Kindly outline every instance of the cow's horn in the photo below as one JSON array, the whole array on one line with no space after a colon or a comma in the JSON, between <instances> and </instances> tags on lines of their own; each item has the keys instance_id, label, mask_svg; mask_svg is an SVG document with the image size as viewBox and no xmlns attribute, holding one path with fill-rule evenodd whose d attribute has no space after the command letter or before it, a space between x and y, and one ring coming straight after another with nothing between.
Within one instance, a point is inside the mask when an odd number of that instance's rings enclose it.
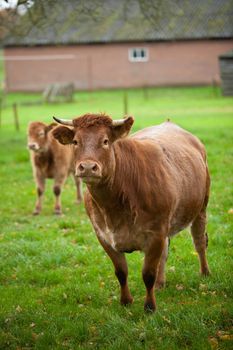
<instances>
[{"instance_id":1,"label":"cow's horn","mask_svg":"<svg viewBox=\"0 0 233 350\"><path fill-rule=\"evenodd\" d=\"M124 124L128 118L131 118L129 117L125 117L124 119L114 120L112 122L112 126L120 126Z\"/></svg>"},{"instance_id":2,"label":"cow's horn","mask_svg":"<svg viewBox=\"0 0 233 350\"><path fill-rule=\"evenodd\" d=\"M55 117L52 118L56 121L56 122L61 124L70 126L74 126L73 123L73 121L71 120L62 119Z\"/></svg>"}]
</instances>

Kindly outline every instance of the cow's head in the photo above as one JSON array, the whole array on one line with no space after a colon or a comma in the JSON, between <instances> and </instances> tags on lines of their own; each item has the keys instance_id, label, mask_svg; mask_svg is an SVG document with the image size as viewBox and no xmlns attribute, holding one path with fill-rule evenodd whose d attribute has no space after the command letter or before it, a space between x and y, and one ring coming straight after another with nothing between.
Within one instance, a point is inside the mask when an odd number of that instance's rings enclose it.
<instances>
[{"instance_id":1,"label":"cow's head","mask_svg":"<svg viewBox=\"0 0 233 350\"><path fill-rule=\"evenodd\" d=\"M81 177L86 184L101 183L108 179L113 173L115 166L115 159L113 147L114 142L119 139L126 136L129 132L134 121L133 117L128 117L124 119L113 121L110 117L103 114L86 114L72 120L59 119L54 117L57 122L66 126L57 127L53 132L53 136L63 145L70 144L74 145L75 167L76 176Z\"/></svg>"},{"instance_id":2,"label":"cow's head","mask_svg":"<svg viewBox=\"0 0 233 350\"><path fill-rule=\"evenodd\" d=\"M28 146L29 150L36 152L43 152L47 150L48 148L48 132L57 124L53 123L49 125L44 124L46 123L38 122L30 122L28 126Z\"/></svg>"}]
</instances>

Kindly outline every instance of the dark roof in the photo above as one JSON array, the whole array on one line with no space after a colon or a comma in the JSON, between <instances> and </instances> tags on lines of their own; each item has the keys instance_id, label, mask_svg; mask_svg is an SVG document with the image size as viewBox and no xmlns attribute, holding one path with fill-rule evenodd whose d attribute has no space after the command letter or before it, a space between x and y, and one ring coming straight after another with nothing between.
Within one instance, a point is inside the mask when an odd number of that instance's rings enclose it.
<instances>
[{"instance_id":1,"label":"dark roof","mask_svg":"<svg viewBox=\"0 0 233 350\"><path fill-rule=\"evenodd\" d=\"M110 0L67 0L63 2L54 0L36 0L35 5L31 8L30 13L20 17L20 24L14 28L14 32L5 41L5 46L18 45L37 45L91 43L126 42L198 39L217 38L233 38L233 0Z\"/></svg>"}]
</instances>

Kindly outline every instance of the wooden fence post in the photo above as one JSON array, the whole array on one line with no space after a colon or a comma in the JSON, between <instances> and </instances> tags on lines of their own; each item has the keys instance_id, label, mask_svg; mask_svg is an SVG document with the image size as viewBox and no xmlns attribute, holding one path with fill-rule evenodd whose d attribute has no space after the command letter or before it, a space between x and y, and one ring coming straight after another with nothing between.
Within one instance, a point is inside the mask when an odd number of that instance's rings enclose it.
<instances>
[{"instance_id":1,"label":"wooden fence post","mask_svg":"<svg viewBox=\"0 0 233 350\"><path fill-rule=\"evenodd\" d=\"M212 80L212 87L213 95L214 97L218 97L218 82L215 76Z\"/></svg>"},{"instance_id":2,"label":"wooden fence post","mask_svg":"<svg viewBox=\"0 0 233 350\"><path fill-rule=\"evenodd\" d=\"M127 115L128 113L128 94L126 90L124 93L123 99L124 111L124 115Z\"/></svg>"},{"instance_id":3,"label":"wooden fence post","mask_svg":"<svg viewBox=\"0 0 233 350\"><path fill-rule=\"evenodd\" d=\"M2 125L2 110L3 100L1 95L0 100L0 129Z\"/></svg>"},{"instance_id":4,"label":"wooden fence post","mask_svg":"<svg viewBox=\"0 0 233 350\"><path fill-rule=\"evenodd\" d=\"M144 100L148 100L148 88L145 84L143 87L143 92Z\"/></svg>"},{"instance_id":5,"label":"wooden fence post","mask_svg":"<svg viewBox=\"0 0 233 350\"><path fill-rule=\"evenodd\" d=\"M20 127L19 126L19 121L18 114L17 105L15 102L13 105L14 121L16 130L19 131Z\"/></svg>"}]
</instances>

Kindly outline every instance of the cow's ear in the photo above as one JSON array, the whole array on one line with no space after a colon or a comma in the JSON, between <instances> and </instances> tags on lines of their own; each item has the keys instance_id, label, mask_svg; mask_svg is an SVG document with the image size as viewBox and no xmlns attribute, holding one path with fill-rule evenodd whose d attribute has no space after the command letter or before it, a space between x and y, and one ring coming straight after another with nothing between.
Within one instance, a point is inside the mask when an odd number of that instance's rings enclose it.
<instances>
[{"instance_id":1,"label":"cow's ear","mask_svg":"<svg viewBox=\"0 0 233 350\"><path fill-rule=\"evenodd\" d=\"M74 133L75 132L71 129L67 127L63 126L57 126L52 132L53 135L55 139L59 141L61 144L65 145L73 143Z\"/></svg>"},{"instance_id":2,"label":"cow's ear","mask_svg":"<svg viewBox=\"0 0 233 350\"><path fill-rule=\"evenodd\" d=\"M57 126L57 123L52 123L48 125L45 127L45 130L46 134L51 130L56 127L54 126Z\"/></svg>"},{"instance_id":3,"label":"cow's ear","mask_svg":"<svg viewBox=\"0 0 233 350\"><path fill-rule=\"evenodd\" d=\"M122 120L118 121L113 121L112 130L113 128L113 136L114 140L116 140L120 138L122 138L128 135L132 126L134 122L134 118L131 116L129 116Z\"/></svg>"},{"instance_id":4,"label":"cow's ear","mask_svg":"<svg viewBox=\"0 0 233 350\"><path fill-rule=\"evenodd\" d=\"M47 133L59 124L56 123L52 123L48 125L45 127L45 132Z\"/></svg>"}]
</instances>

